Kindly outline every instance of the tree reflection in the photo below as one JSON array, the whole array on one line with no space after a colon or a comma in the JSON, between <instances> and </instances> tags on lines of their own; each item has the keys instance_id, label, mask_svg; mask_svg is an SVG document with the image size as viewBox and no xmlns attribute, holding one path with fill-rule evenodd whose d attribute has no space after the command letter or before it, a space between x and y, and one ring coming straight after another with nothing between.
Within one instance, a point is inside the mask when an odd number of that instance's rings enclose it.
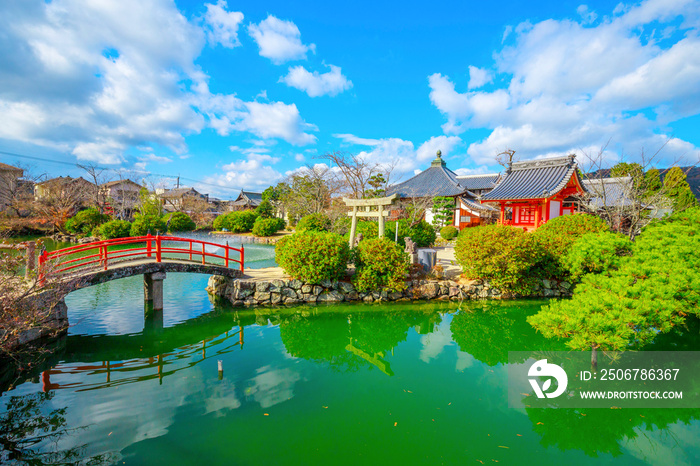
<instances>
[{"instance_id":1,"label":"tree reflection","mask_svg":"<svg viewBox=\"0 0 700 466\"><path fill-rule=\"evenodd\" d=\"M623 455L621 441L635 439L640 435L640 431L652 431L656 429L667 429L670 425L680 422L687 424L696 419L700 419L700 410L692 409L570 409L536 408L525 408L533 426L533 430L541 436L540 443L546 447L556 447L563 451L572 450L580 450L589 456L596 457L602 454Z\"/></svg>"},{"instance_id":2,"label":"tree reflection","mask_svg":"<svg viewBox=\"0 0 700 466\"><path fill-rule=\"evenodd\" d=\"M36 465L59 464L105 464L115 459L107 454L84 458L85 444L64 450L58 448L58 441L65 436L75 433L79 429L66 429L66 407L51 409L50 402L54 396L53 392L46 393L40 392L34 394L10 397L7 408L0 418L0 464L29 464Z\"/></svg>"},{"instance_id":3,"label":"tree reflection","mask_svg":"<svg viewBox=\"0 0 700 466\"><path fill-rule=\"evenodd\" d=\"M507 303L472 303L469 308L461 309L453 318L450 327L454 341L458 344L460 350L468 353L478 360L490 366L508 363L508 351L564 351L568 350L561 340L553 339L547 339L533 329L525 320L528 315L539 310L539 302L527 307L521 301L518 306L512 306Z\"/></svg>"},{"instance_id":4,"label":"tree reflection","mask_svg":"<svg viewBox=\"0 0 700 466\"><path fill-rule=\"evenodd\" d=\"M318 362L327 362L332 369L345 372L357 370L365 366L373 365L389 375L393 375L388 363L384 360L385 354L406 339L410 328L420 324L426 327L426 322L440 322L440 317L438 313L408 312L390 312L326 313L307 317L297 314L280 323L280 334L287 351L294 356Z\"/></svg>"}]
</instances>

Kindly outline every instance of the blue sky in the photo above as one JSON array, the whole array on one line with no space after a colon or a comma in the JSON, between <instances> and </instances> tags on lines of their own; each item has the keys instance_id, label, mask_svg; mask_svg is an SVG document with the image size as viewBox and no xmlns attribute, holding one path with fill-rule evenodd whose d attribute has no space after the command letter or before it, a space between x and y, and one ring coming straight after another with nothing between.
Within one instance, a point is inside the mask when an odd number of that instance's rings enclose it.
<instances>
[{"instance_id":1,"label":"blue sky","mask_svg":"<svg viewBox=\"0 0 700 466\"><path fill-rule=\"evenodd\" d=\"M322 163L325 152L346 151L380 163L394 163L393 180L404 179L426 167L440 148L450 168L462 174L499 171L495 155L512 148L521 159L577 153L582 161L604 148L606 161L635 160L663 148L653 163L659 166L696 164L700 158L700 37L700 2L687 0L649 0L641 3L589 2L413 2L217 1L127 0L96 2L72 0L8 0L0 8L0 151L72 163L92 162L118 170L136 180L171 188L174 176L181 175L181 183L222 198L235 197L241 188L260 190L279 181L301 165ZM36 173L80 175L72 166L0 154L3 163L31 165Z\"/></svg>"}]
</instances>

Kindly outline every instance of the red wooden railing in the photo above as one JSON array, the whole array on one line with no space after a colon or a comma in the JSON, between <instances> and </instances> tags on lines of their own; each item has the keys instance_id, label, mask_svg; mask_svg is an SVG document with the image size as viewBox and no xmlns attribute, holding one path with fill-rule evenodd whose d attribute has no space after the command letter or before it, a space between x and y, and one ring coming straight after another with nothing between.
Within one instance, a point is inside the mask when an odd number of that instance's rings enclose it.
<instances>
[{"instance_id":1,"label":"red wooden railing","mask_svg":"<svg viewBox=\"0 0 700 466\"><path fill-rule=\"evenodd\" d=\"M39 257L39 275L40 283L44 279L47 272L52 274L69 273L77 273L92 271L96 268L107 270L110 263L118 262L122 263L126 260L134 260L153 259L158 263L168 259L195 261L194 257L201 256L201 265L208 265L224 266L228 268L231 262L239 264L240 271L244 270L244 247L236 248L221 244L180 237L153 235L113 239L87 243L50 252L43 251ZM207 246L211 246L225 250L223 255L205 251ZM116 246L134 245L143 243L143 246L124 249L112 249ZM187 243L187 247L175 247L162 243L173 243ZM207 262L207 258L223 260L223 264L211 262ZM231 251L239 253L239 259L231 258ZM187 259L180 257L164 257L164 255L185 255ZM50 264L51 270L47 270Z\"/></svg>"}]
</instances>

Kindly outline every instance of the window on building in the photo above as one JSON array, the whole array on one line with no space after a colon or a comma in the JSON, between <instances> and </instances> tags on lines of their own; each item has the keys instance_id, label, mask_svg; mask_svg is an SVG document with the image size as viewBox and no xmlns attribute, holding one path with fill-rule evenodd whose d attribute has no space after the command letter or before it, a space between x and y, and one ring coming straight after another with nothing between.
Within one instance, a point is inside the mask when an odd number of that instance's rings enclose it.
<instances>
[{"instance_id":1,"label":"window on building","mask_svg":"<svg viewBox=\"0 0 700 466\"><path fill-rule=\"evenodd\" d=\"M528 207L520 207L519 212L519 223L530 224L534 224L535 220L535 207L526 206Z\"/></svg>"}]
</instances>

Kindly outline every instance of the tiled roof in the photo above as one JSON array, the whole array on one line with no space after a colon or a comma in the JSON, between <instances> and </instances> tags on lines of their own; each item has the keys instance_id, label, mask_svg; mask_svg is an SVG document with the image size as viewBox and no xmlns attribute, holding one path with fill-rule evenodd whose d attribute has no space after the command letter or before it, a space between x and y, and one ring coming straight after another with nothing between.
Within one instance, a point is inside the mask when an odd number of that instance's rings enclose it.
<instances>
[{"instance_id":1,"label":"tiled roof","mask_svg":"<svg viewBox=\"0 0 700 466\"><path fill-rule=\"evenodd\" d=\"M584 180L583 185L589 192L591 196L589 203L590 206L597 209L604 207L620 207L634 204L626 195L631 192L632 186L632 181L631 177L619 177L617 178L608 178Z\"/></svg>"},{"instance_id":2,"label":"tiled roof","mask_svg":"<svg viewBox=\"0 0 700 466\"><path fill-rule=\"evenodd\" d=\"M131 184L139 187L140 188L142 186L137 183L131 180L127 179L124 179L120 180L116 180L105 183L99 186L103 187L110 188L110 187L123 183Z\"/></svg>"},{"instance_id":3,"label":"tiled roof","mask_svg":"<svg viewBox=\"0 0 700 466\"><path fill-rule=\"evenodd\" d=\"M512 163L509 167L503 180L491 191L481 197L481 201L490 201L524 199L542 199L553 195L564 189L571 177L576 175L577 166L574 155L569 156Z\"/></svg>"},{"instance_id":4,"label":"tiled roof","mask_svg":"<svg viewBox=\"0 0 700 466\"><path fill-rule=\"evenodd\" d=\"M5 171L23 171L23 169L9 165L4 163L0 163L0 170Z\"/></svg>"},{"instance_id":5,"label":"tiled roof","mask_svg":"<svg viewBox=\"0 0 700 466\"><path fill-rule=\"evenodd\" d=\"M175 188L164 192L160 197L171 198L177 198L190 193L194 195L198 195L200 196L202 195L193 188Z\"/></svg>"},{"instance_id":6,"label":"tiled roof","mask_svg":"<svg viewBox=\"0 0 700 466\"><path fill-rule=\"evenodd\" d=\"M476 211L497 211L497 209L487 204L481 204L465 197L460 197L461 201L469 208Z\"/></svg>"},{"instance_id":7,"label":"tiled roof","mask_svg":"<svg viewBox=\"0 0 700 466\"><path fill-rule=\"evenodd\" d=\"M478 175L473 175L457 176L457 180L459 181L460 185L465 186L469 190L476 190L489 189L494 187L496 183L499 176L498 174L482 174Z\"/></svg>"},{"instance_id":8,"label":"tiled roof","mask_svg":"<svg viewBox=\"0 0 700 466\"><path fill-rule=\"evenodd\" d=\"M234 206L244 206L248 205L257 206L262 203L262 193L251 192L241 191L241 193L238 197L233 203Z\"/></svg>"}]
</instances>

